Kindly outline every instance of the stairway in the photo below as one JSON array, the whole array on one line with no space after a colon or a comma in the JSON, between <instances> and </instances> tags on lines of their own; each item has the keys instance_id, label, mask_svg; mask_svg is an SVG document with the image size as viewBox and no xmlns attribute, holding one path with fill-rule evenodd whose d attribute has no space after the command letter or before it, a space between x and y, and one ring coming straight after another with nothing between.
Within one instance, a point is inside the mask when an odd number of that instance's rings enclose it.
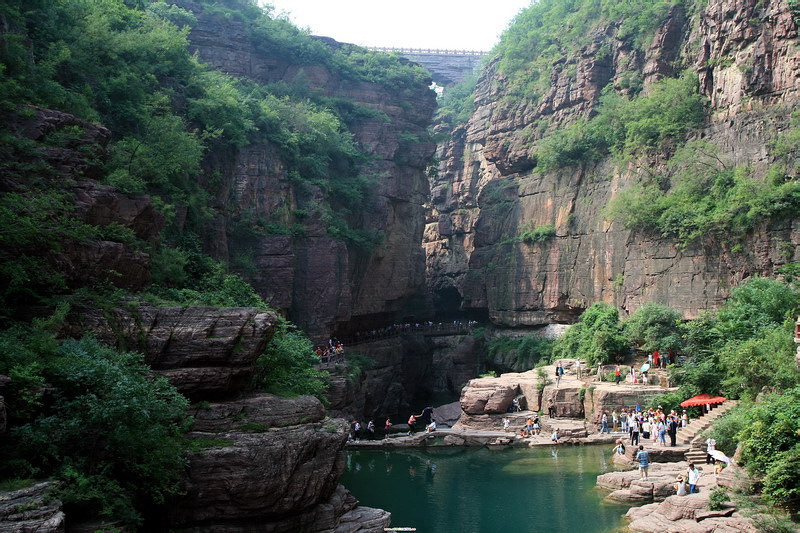
<instances>
[{"instance_id":1,"label":"stairway","mask_svg":"<svg viewBox=\"0 0 800 533\"><path fill-rule=\"evenodd\" d=\"M677 435L678 443L682 445L689 444L689 449L685 455L687 461L691 463L700 463L705 462L706 454L706 450L705 439L700 435L702 431L706 429L718 418L723 415L739 402L731 399L716 407L709 413L701 417L695 419L685 428L680 428Z\"/></svg>"}]
</instances>

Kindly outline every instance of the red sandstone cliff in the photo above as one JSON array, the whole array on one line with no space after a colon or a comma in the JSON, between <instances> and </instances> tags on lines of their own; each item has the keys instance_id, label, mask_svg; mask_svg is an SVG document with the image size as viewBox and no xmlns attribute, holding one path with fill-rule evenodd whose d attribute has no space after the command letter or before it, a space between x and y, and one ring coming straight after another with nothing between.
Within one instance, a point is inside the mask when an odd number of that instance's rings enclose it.
<instances>
[{"instance_id":1,"label":"red sandstone cliff","mask_svg":"<svg viewBox=\"0 0 800 533\"><path fill-rule=\"evenodd\" d=\"M719 304L742 279L757 274L771 275L778 266L797 257L796 247L800 239L800 219L794 217L763 224L750 233L742 246L710 239L683 248L659 236L625 230L620 223L607 223L600 210L632 182L643 165L658 169L662 156L620 167L609 160L547 172L534 171L535 160L530 156L542 123L551 128L590 116L597 105L601 89L610 82L618 86L624 63L638 71L646 89L653 82L689 66L699 75L702 94L709 98L712 118L698 135L718 148L720 157L736 165L749 165L761 176L771 160L768 147L777 134L787 128L790 112L798 107L797 89L800 67L796 26L786 1L712 0L696 16L687 15L681 6L674 7L643 55L616 38L614 26L597 31L590 45L565 60L576 67L574 79L554 67L551 89L536 103L520 100L502 104L507 82L492 63L483 74L475 94L476 110L467 124L458 128L440 149L439 176L431 182L432 203L424 235L429 289L439 307L483 311L500 325L534 325L557 321L571 321L593 302L605 300L630 313L646 302L658 302L679 309L687 318ZM556 237L538 245L509 241L521 228L554 224ZM605 43L613 52L599 60L594 52Z\"/></svg>"}]
</instances>

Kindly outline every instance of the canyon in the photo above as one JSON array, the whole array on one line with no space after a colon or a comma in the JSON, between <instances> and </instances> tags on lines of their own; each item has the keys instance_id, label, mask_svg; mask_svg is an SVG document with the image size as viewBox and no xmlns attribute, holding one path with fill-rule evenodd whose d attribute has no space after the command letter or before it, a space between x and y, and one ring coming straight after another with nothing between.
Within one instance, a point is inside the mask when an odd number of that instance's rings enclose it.
<instances>
[{"instance_id":1,"label":"canyon","mask_svg":"<svg viewBox=\"0 0 800 533\"><path fill-rule=\"evenodd\" d=\"M169 502L160 519L169 530L192 532L377 532L389 525L390 513L361 506L340 482L349 420L407 416L438 395L461 397L461 425L480 428L488 415L505 412L516 393L537 397L534 380L513 375L469 381L486 370L486 345L473 331L436 335L419 330L346 346L371 361L359 376L334 372L326 406L311 396L288 398L251 391L255 362L277 330L280 315L297 324L316 344L395 324L477 320L484 328L514 335L572 323L594 302L607 302L628 315L649 302L673 306L688 320L720 305L738 283L753 276L774 276L777 269L798 259L799 215L766 220L737 241L710 234L688 245L608 219L603 209L647 171L662 172L675 147L620 162L612 157L550 170L537 169L536 147L550 132L596 115L605 86L621 88L626 72L640 75L645 95L652 85L685 69L696 75L710 111L708 120L690 138L707 142L725 164L748 167L762 180L775 160L772 150L776 138L790 130L792 114L797 111L800 58L795 12L788 1L713 0L695 11L679 3L672 7L643 53L620 36L617 22L595 31L588 44L553 67L549 90L537 99L515 98L496 57L482 70L474 95L475 110L465 124L431 133L437 101L427 81L409 88L353 79L322 64L295 64L280 54L267 52L241 19L224 15L195 0L179 0L177 4L197 18L188 35L191 49L208 67L262 86L295 86L361 111L345 126L367 161L358 171L373 187L351 222L382 237L371 246L359 247L331 234L329 214L335 212L320 186L297 183L278 145L269 141L226 147L206 154L203 173L218 180L202 240L202 250L239 272L269 307L162 306L131 298L116 308L85 304L75 306L60 336L79 337L87 332L118 349L141 352L156 375L166 377L192 404L193 425L187 437L201 445L190 453L182 494ZM31 106L13 127L26 139L37 142L54 132L79 131L68 146L48 150L46 157L71 184L68 190L78 218L90 225L123 227L145 243L158 243L166 222L150 195L123 193L100 182L112 134L108 128L60 111ZM55 259L70 289L106 284L130 291L144 290L152 281L152 258L140 248L109 240L94 240L63 245ZM548 386L545 394L557 396L558 415L582 419L602 408L641 399L593 394L582 398L580 384L560 389ZM301 232L262 232L242 238L237 229L257 218L284 229L302 225ZM50 501L41 531L63 531L64 517ZM554 227L552 238L530 243L516 238L522 231L544 226ZM4 396L0 395L0 435L7 430ZM47 499L38 485L18 497L33 498ZM334 50L348 45L322 37L312 37ZM186 207L177 208L178 230L188 217ZM38 518L21 513L19 525ZM241 268L239 258L249 257L251 268ZM9 381L0 375L0 394Z\"/></svg>"}]
</instances>

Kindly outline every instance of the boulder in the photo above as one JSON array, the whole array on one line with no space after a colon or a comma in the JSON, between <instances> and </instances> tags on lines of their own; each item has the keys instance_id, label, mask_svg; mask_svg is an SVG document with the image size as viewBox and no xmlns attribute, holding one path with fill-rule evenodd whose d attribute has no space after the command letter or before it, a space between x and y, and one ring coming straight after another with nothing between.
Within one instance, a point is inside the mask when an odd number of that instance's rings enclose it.
<instances>
[{"instance_id":1,"label":"boulder","mask_svg":"<svg viewBox=\"0 0 800 533\"><path fill-rule=\"evenodd\" d=\"M154 370L168 378L178 390L193 400L228 397L238 393L250 383L256 358L261 354L270 338L277 319L273 312L252 308L225 308L209 307L165 308L141 305L131 308L119 308L111 310L85 309L80 314L81 326L74 328L76 334L86 330L92 330L98 338L122 349L141 351Z\"/></svg>"},{"instance_id":2,"label":"boulder","mask_svg":"<svg viewBox=\"0 0 800 533\"><path fill-rule=\"evenodd\" d=\"M214 433L193 432L188 436L201 444L208 443L209 448L190 454L188 474L185 483L185 493L170 504L170 525L178 529L192 525L258 521L278 524L289 516L298 521L333 496L344 467L344 459L341 451L347 438L347 423L340 419L327 419L320 422L268 429L255 433L230 432ZM267 527L264 531L281 531Z\"/></svg>"},{"instance_id":3,"label":"boulder","mask_svg":"<svg viewBox=\"0 0 800 533\"><path fill-rule=\"evenodd\" d=\"M190 412L194 419L192 430L197 432L216 433L236 431L253 432L262 432L272 428L286 427L301 424L321 422L325 417L325 411L321 402L313 396L302 396L294 398L282 398L268 393L258 393L227 402L194 404Z\"/></svg>"}]
</instances>

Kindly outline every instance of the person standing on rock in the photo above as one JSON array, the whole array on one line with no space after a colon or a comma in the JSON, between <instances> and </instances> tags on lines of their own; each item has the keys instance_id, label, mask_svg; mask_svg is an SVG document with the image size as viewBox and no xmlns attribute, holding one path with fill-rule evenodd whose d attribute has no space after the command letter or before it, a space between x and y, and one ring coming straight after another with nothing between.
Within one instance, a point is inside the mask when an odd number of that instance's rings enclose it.
<instances>
[{"instance_id":1,"label":"person standing on rock","mask_svg":"<svg viewBox=\"0 0 800 533\"><path fill-rule=\"evenodd\" d=\"M600 434L606 433L610 433L608 423L608 417L606 412L603 412L601 418L601 429Z\"/></svg>"},{"instance_id":2,"label":"person standing on rock","mask_svg":"<svg viewBox=\"0 0 800 533\"><path fill-rule=\"evenodd\" d=\"M634 421L631 427L631 435L630 442L631 446L636 446L639 442L639 436L640 428L638 420L634 419Z\"/></svg>"},{"instance_id":3,"label":"person standing on rock","mask_svg":"<svg viewBox=\"0 0 800 533\"><path fill-rule=\"evenodd\" d=\"M510 424L510 420L508 417L504 417L506 418L503 418L503 430L507 432L509 430Z\"/></svg>"},{"instance_id":4,"label":"person standing on rock","mask_svg":"<svg viewBox=\"0 0 800 533\"><path fill-rule=\"evenodd\" d=\"M612 432L617 432L619 428L619 416L616 409L615 408L612 412Z\"/></svg>"},{"instance_id":5,"label":"person standing on rock","mask_svg":"<svg viewBox=\"0 0 800 533\"><path fill-rule=\"evenodd\" d=\"M416 421L416 416L413 414L411 414L408 420L408 428L409 426L408 436L411 436L414 432Z\"/></svg>"},{"instance_id":6,"label":"person standing on rock","mask_svg":"<svg viewBox=\"0 0 800 533\"><path fill-rule=\"evenodd\" d=\"M541 428L539 419L538 415L535 415L533 423L534 434L538 436L541 432Z\"/></svg>"},{"instance_id":7,"label":"person standing on rock","mask_svg":"<svg viewBox=\"0 0 800 533\"><path fill-rule=\"evenodd\" d=\"M647 451L645 451L643 445L639 445L639 451L636 456L636 460L637 460L639 464L640 476L640 480L648 481L649 455Z\"/></svg>"},{"instance_id":8,"label":"person standing on rock","mask_svg":"<svg viewBox=\"0 0 800 533\"><path fill-rule=\"evenodd\" d=\"M375 425L373 420L369 420L367 427L368 433L368 439L370 440L374 440L375 434Z\"/></svg>"},{"instance_id":9,"label":"person standing on rock","mask_svg":"<svg viewBox=\"0 0 800 533\"><path fill-rule=\"evenodd\" d=\"M676 446L676 440L678 427L678 423L675 416L670 416L668 424L668 432L670 439L670 446L672 447Z\"/></svg>"},{"instance_id":10,"label":"person standing on rock","mask_svg":"<svg viewBox=\"0 0 800 533\"><path fill-rule=\"evenodd\" d=\"M715 451L716 441L712 438L708 438L706 441L707 449L706 464L715 464L715 460L716 461L711 452Z\"/></svg>"},{"instance_id":11,"label":"person standing on rock","mask_svg":"<svg viewBox=\"0 0 800 533\"><path fill-rule=\"evenodd\" d=\"M384 438L388 437L389 434L392 426L391 419L387 417L384 428Z\"/></svg>"},{"instance_id":12,"label":"person standing on rock","mask_svg":"<svg viewBox=\"0 0 800 533\"><path fill-rule=\"evenodd\" d=\"M689 469L687 475L689 487L689 494L697 493L697 485L700 475L699 471L695 467L694 463L689 464Z\"/></svg>"},{"instance_id":13,"label":"person standing on rock","mask_svg":"<svg viewBox=\"0 0 800 533\"><path fill-rule=\"evenodd\" d=\"M621 370L618 364L615 368L615 385L619 385L619 383L621 380Z\"/></svg>"}]
</instances>

